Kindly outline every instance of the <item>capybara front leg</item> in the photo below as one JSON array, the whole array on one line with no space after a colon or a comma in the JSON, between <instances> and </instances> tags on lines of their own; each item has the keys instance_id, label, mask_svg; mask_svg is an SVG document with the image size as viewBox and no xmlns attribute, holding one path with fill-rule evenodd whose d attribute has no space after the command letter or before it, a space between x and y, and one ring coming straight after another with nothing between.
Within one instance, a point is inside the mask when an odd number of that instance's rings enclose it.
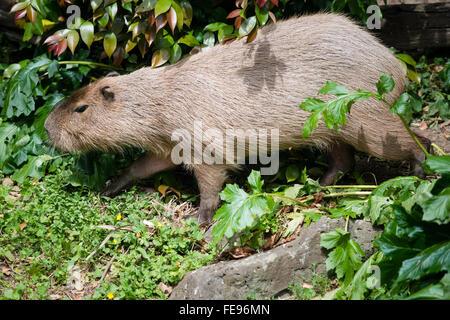
<instances>
[{"instance_id":1,"label":"capybara front leg","mask_svg":"<svg viewBox=\"0 0 450 320\"><path fill-rule=\"evenodd\" d=\"M164 159L156 158L152 155L150 153L146 153L138 159L129 167L121 174L109 185L101 192L101 195L104 196L112 197L116 195L123 189L131 185L141 179L146 178L158 172L171 168L175 166L170 159Z\"/></svg>"},{"instance_id":2,"label":"capybara front leg","mask_svg":"<svg viewBox=\"0 0 450 320\"><path fill-rule=\"evenodd\" d=\"M321 185L332 185L334 182L338 174L340 173L344 174L351 170L354 164L354 151L353 147L345 143L341 142L334 142L328 150L328 162L329 166L328 169L319 181Z\"/></svg>"},{"instance_id":3,"label":"capybara front leg","mask_svg":"<svg viewBox=\"0 0 450 320\"><path fill-rule=\"evenodd\" d=\"M194 172L200 193L200 206L197 217L199 223L206 222L211 222L213 216L219 204L219 195L227 176L226 168L224 166L216 165L199 165L193 167Z\"/></svg>"}]
</instances>

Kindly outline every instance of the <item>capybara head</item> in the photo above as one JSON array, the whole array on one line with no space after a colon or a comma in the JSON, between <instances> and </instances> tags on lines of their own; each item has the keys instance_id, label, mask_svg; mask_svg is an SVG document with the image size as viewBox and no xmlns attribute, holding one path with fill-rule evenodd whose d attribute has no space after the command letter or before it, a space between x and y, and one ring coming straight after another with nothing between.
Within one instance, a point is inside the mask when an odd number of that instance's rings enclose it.
<instances>
[{"instance_id":1,"label":"capybara head","mask_svg":"<svg viewBox=\"0 0 450 320\"><path fill-rule=\"evenodd\" d=\"M49 115L45 122L45 127L49 138L53 146L62 151L67 151L71 152L78 151L98 150L107 152L119 148L122 137L122 129L118 120L122 118L121 101L118 77L113 77L107 76L76 91L66 99L54 110Z\"/></svg>"}]
</instances>

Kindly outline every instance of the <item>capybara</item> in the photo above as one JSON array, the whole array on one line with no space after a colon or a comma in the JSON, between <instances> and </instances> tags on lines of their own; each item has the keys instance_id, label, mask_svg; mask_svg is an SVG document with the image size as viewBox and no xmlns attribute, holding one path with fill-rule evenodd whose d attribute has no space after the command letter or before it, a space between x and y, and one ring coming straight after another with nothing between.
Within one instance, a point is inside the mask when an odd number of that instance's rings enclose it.
<instances>
[{"instance_id":1,"label":"capybara","mask_svg":"<svg viewBox=\"0 0 450 320\"><path fill-rule=\"evenodd\" d=\"M250 142L267 138L260 132L279 132L275 140L268 141L266 150L275 151L309 145L314 145L327 151L330 159L329 168L321 180L322 184L332 184L337 173L349 171L353 160L353 148L380 158L395 160L411 160L415 165L416 174L420 173L420 164L424 159L424 155L414 142L398 117L391 113L388 106L374 99L355 102L345 124L338 131L330 130L321 122L308 139L302 139L302 127L310 113L298 107L308 97L315 97L319 89L329 80L353 90L362 89L376 92L376 83L383 73L390 74L395 82L395 89L384 97L392 104L405 89L405 73L395 56L372 35L343 15L322 13L294 18L268 25L260 30L254 42L246 43L245 39L207 49L169 66L158 68L143 68L129 74L102 78L75 92L50 113L45 124L50 141L58 149L71 152L94 150L118 153L128 147L142 148L147 151L103 191L103 195L112 196L136 181L181 163L174 160L173 150L182 140L189 143L189 150L184 149L179 154L184 157L181 164L193 172L197 180L201 199L198 214L199 221L210 221L219 203L219 195L229 169L239 168L238 153L243 150L247 158L256 155L256 149L250 146ZM234 129L240 129L247 134L245 147L236 147L234 143L239 134L232 139L221 139L219 135ZM206 148L215 161L202 161ZM233 152L231 161L225 160L228 151Z\"/></svg>"}]
</instances>

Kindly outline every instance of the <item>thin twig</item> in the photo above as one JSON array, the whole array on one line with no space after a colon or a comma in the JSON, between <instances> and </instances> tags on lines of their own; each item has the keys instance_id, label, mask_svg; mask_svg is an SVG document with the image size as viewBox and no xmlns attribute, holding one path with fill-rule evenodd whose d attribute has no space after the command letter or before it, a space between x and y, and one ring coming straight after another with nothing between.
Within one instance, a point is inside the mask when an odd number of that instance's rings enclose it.
<instances>
[{"instance_id":1,"label":"thin twig","mask_svg":"<svg viewBox=\"0 0 450 320\"><path fill-rule=\"evenodd\" d=\"M116 254L114 254L112 258L110 260L106 266L105 270L102 275L99 281L99 283L102 282L105 278L114 260L115 260Z\"/></svg>"},{"instance_id":2,"label":"thin twig","mask_svg":"<svg viewBox=\"0 0 450 320\"><path fill-rule=\"evenodd\" d=\"M97 249L96 249L90 254L89 255L85 260L87 261L91 257L100 249L104 246L109 239L114 233L117 230L112 230L106 237Z\"/></svg>"}]
</instances>

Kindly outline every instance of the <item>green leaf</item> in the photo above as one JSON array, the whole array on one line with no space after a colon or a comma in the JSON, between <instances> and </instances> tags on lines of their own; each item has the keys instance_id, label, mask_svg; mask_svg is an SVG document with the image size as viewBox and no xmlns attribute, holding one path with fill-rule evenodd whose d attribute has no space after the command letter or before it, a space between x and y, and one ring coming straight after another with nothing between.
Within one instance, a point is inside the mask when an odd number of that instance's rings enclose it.
<instances>
[{"instance_id":1,"label":"green leaf","mask_svg":"<svg viewBox=\"0 0 450 320\"><path fill-rule=\"evenodd\" d=\"M410 111L409 105L408 100L409 102L409 97L408 93L404 92L406 93L401 94L399 98L395 101L393 107L390 109L393 114L405 115L406 114Z\"/></svg>"},{"instance_id":2,"label":"green leaf","mask_svg":"<svg viewBox=\"0 0 450 320\"><path fill-rule=\"evenodd\" d=\"M26 177L32 177L40 179L43 175L42 166L47 162L53 158L48 155L41 155L39 156L31 157L31 160L20 169L15 172L11 177L14 180L22 184Z\"/></svg>"},{"instance_id":3,"label":"green leaf","mask_svg":"<svg viewBox=\"0 0 450 320\"><path fill-rule=\"evenodd\" d=\"M136 13L145 12L149 11L155 8L156 4L157 4L157 0L143 0L141 4L136 7Z\"/></svg>"},{"instance_id":4,"label":"green leaf","mask_svg":"<svg viewBox=\"0 0 450 320\"><path fill-rule=\"evenodd\" d=\"M71 50L72 54L74 54L75 49L78 44L79 40L79 35L77 30L70 30L67 35L67 40L69 49Z\"/></svg>"},{"instance_id":5,"label":"green leaf","mask_svg":"<svg viewBox=\"0 0 450 320\"><path fill-rule=\"evenodd\" d=\"M10 65L4 70L3 75L3 79L6 78L11 78L16 72L22 68L20 64L15 63Z\"/></svg>"},{"instance_id":6,"label":"green leaf","mask_svg":"<svg viewBox=\"0 0 450 320\"><path fill-rule=\"evenodd\" d=\"M327 249L331 249L336 247L343 242L349 241L348 240L350 236L351 235L340 228L337 228L336 230L323 234L320 235L320 245L325 248Z\"/></svg>"},{"instance_id":7,"label":"green leaf","mask_svg":"<svg viewBox=\"0 0 450 320\"><path fill-rule=\"evenodd\" d=\"M286 172L285 174L287 182L291 182L297 180L300 175L300 169L295 165L289 165L286 170Z\"/></svg>"},{"instance_id":8,"label":"green leaf","mask_svg":"<svg viewBox=\"0 0 450 320\"><path fill-rule=\"evenodd\" d=\"M410 55L406 54L396 54L396 57L402 61L414 67L416 67L416 63L415 61Z\"/></svg>"},{"instance_id":9,"label":"green leaf","mask_svg":"<svg viewBox=\"0 0 450 320\"><path fill-rule=\"evenodd\" d=\"M90 50L90 47L93 41L94 35L94 25L89 21L85 21L80 27L80 31L81 37L83 41L88 47Z\"/></svg>"},{"instance_id":10,"label":"green leaf","mask_svg":"<svg viewBox=\"0 0 450 320\"><path fill-rule=\"evenodd\" d=\"M117 45L117 41L116 37L114 33L110 32L110 33L105 34L103 43L104 49L108 57L111 57L115 50Z\"/></svg>"},{"instance_id":11,"label":"green leaf","mask_svg":"<svg viewBox=\"0 0 450 320\"><path fill-rule=\"evenodd\" d=\"M152 62L151 67L154 68L158 67L162 65L167 62L170 58L170 53L169 49L165 48L161 48L153 53L152 58Z\"/></svg>"},{"instance_id":12,"label":"green leaf","mask_svg":"<svg viewBox=\"0 0 450 320\"><path fill-rule=\"evenodd\" d=\"M430 221L435 222L439 224L448 224L450 221L450 187L443 190L437 195L432 197L426 201L421 205L424 213L423 218L424 221Z\"/></svg>"},{"instance_id":13,"label":"green leaf","mask_svg":"<svg viewBox=\"0 0 450 320\"><path fill-rule=\"evenodd\" d=\"M173 64L180 60L182 54L182 50L179 44L175 43L172 48L171 50L170 63L171 64Z\"/></svg>"},{"instance_id":14,"label":"green leaf","mask_svg":"<svg viewBox=\"0 0 450 320\"><path fill-rule=\"evenodd\" d=\"M203 38L203 43L209 47L213 47L215 43L215 37L213 33L208 31L209 32L204 33Z\"/></svg>"},{"instance_id":15,"label":"green leaf","mask_svg":"<svg viewBox=\"0 0 450 320\"><path fill-rule=\"evenodd\" d=\"M381 96L392 91L395 85L395 84L392 78L389 74L382 74L380 78L379 82L376 83L377 90L379 95Z\"/></svg>"},{"instance_id":16,"label":"green leaf","mask_svg":"<svg viewBox=\"0 0 450 320\"><path fill-rule=\"evenodd\" d=\"M425 161L424 160L423 166L428 173L437 173L443 175L450 175L450 155L438 156L429 155Z\"/></svg>"},{"instance_id":17,"label":"green leaf","mask_svg":"<svg viewBox=\"0 0 450 320\"><path fill-rule=\"evenodd\" d=\"M258 20L261 26L264 26L267 22L269 17L268 14L268 10L267 6L263 6L262 8L259 8L259 6L255 6L255 13Z\"/></svg>"},{"instance_id":18,"label":"green leaf","mask_svg":"<svg viewBox=\"0 0 450 320\"><path fill-rule=\"evenodd\" d=\"M99 6L103 3L103 0L91 0L90 2L93 12L95 12Z\"/></svg>"},{"instance_id":19,"label":"green leaf","mask_svg":"<svg viewBox=\"0 0 450 320\"><path fill-rule=\"evenodd\" d=\"M228 24L221 22L217 22L209 24L204 27L204 31L216 32L225 27L229 26Z\"/></svg>"},{"instance_id":20,"label":"green leaf","mask_svg":"<svg viewBox=\"0 0 450 320\"><path fill-rule=\"evenodd\" d=\"M255 28L257 21L257 20L256 16L252 16L243 21L239 29L239 36L242 37L246 36L247 35Z\"/></svg>"},{"instance_id":21,"label":"green leaf","mask_svg":"<svg viewBox=\"0 0 450 320\"><path fill-rule=\"evenodd\" d=\"M348 95L349 91L348 89L344 87L339 85L336 83L331 81L327 81L325 86L321 88L318 92L320 94L331 94L336 96L347 95Z\"/></svg>"},{"instance_id":22,"label":"green leaf","mask_svg":"<svg viewBox=\"0 0 450 320\"><path fill-rule=\"evenodd\" d=\"M416 280L426 276L444 271L450 271L450 241L448 241L443 243L434 245L427 248L419 254L407 260L402 263L396 283L397 284L407 280Z\"/></svg>"},{"instance_id":23,"label":"green leaf","mask_svg":"<svg viewBox=\"0 0 450 320\"><path fill-rule=\"evenodd\" d=\"M192 35L188 34L182 37L176 42L181 43L182 43L187 45L191 47L194 47L200 45L199 41Z\"/></svg>"},{"instance_id":24,"label":"green leaf","mask_svg":"<svg viewBox=\"0 0 450 320\"><path fill-rule=\"evenodd\" d=\"M430 285L415 293L408 297L407 300L413 300L418 299L425 300L450 300L450 274L448 271L444 276L439 283Z\"/></svg>"},{"instance_id":25,"label":"green leaf","mask_svg":"<svg viewBox=\"0 0 450 320\"><path fill-rule=\"evenodd\" d=\"M158 0L155 7L155 17L157 17L161 14L167 12L170 8L172 4L172 0Z\"/></svg>"},{"instance_id":26,"label":"green leaf","mask_svg":"<svg viewBox=\"0 0 450 320\"><path fill-rule=\"evenodd\" d=\"M261 175L259 171L253 170L252 170L247 180L249 185L254 193L261 193L262 191L262 187L264 183L261 179Z\"/></svg>"},{"instance_id":27,"label":"green leaf","mask_svg":"<svg viewBox=\"0 0 450 320\"><path fill-rule=\"evenodd\" d=\"M302 133L302 138L305 139L309 137L314 129L318 126L318 123L322 115L322 112L315 112L311 115L310 115L303 126Z\"/></svg>"},{"instance_id":28,"label":"green leaf","mask_svg":"<svg viewBox=\"0 0 450 320\"><path fill-rule=\"evenodd\" d=\"M190 27L193 16L193 9L191 5L188 1L182 1L181 0L180 5L183 11L183 15L184 23L185 24L189 27Z\"/></svg>"}]
</instances>

